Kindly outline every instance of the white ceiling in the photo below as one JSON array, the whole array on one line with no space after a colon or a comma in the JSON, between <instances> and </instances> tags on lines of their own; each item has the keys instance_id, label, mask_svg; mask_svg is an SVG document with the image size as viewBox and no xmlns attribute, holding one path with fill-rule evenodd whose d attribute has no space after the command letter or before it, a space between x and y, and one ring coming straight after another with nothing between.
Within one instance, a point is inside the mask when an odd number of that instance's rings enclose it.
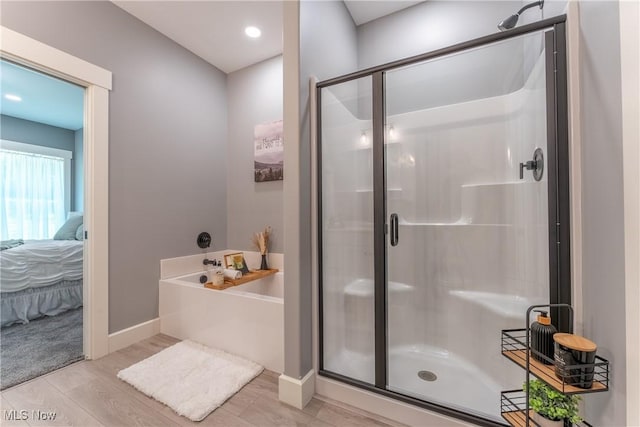
<instances>
[{"instance_id":1,"label":"white ceiling","mask_svg":"<svg viewBox=\"0 0 640 427\"><path fill-rule=\"evenodd\" d=\"M232 72L282 53L282 1L159 1L155 0L133 1L112 1L126 11L226 73ZM246 26L255 26L261 29L263 35L257 39L251 39L243 33Z\"/></svg>"},{"instance_id":2,"label":"white ceiling","mask_svg":"<svg viewBox=\"0 0 640 427\"><path fill-rule=\"evenodd\" d=\"M352 17L356 25L360 25L390 14L409 7L422 2L425 0L416 1L394 0L383 1L379 0L375 1L365 0L343 0Z\"/></svg>"},{"instance_id":3,"label":"white ceiling","mask_svg":"<svg viewBox=\"0 0 640 427\"><path fill-rule=\"evenodd\" d=\"M160 0L114 1L115 4L226 73L232 72L282 53L282 1L260 0L256 1L232 0L166 1ZM0 69L0 113L69 129L75 130L83 127L83 89L74 85L2 61ZM344 2L357 26L414 5L423 1L387 0L345 0ZM249 25L257 26L263 31L260 39L250 39L244 33L244 28ZM23 100L16 103L3 99L6 93L19 94Z\"/></svg>"},{"instance_id":4,"label":"white ceiling","mask_svg":"<svg viewBox=\"0 0 640 427\"><path fill-rule=\"evenodd\" d=\"M33 70L2 60L0 64L0 114L76 131L83 127L84 88ZM14 101L7 99L4 95L12 95L20 97L22 101Z\"/></svg>"},{"instance_id":5,"label":"white ceiling","mask_svg":"<svg viewBox=\"0 0 640 427\"><path fill-rule=\"evenodd\" d=\"M222 1L214 0L185 1L141 0L136 1L112 0L113 3L226 73L235 71L282 53L282 1L261 0L255 1L233 0ZM387 0L370 1L366 0L345 0L345 4L355 23L359 25L417 4L423 1ZM244 33L244 28L251 25L261 29L263 35L257 39L250 39Z\"/></svg>"}]
</instances>

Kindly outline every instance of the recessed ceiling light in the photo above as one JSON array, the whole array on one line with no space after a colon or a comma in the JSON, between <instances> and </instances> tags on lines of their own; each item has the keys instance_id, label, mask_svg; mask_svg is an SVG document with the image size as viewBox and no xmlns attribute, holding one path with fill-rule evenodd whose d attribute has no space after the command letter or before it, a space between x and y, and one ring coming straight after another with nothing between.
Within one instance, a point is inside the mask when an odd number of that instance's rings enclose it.
<instances>
[{"instance_id":1,"label":"recessed ceiling light","mask_svg":"<svg viewBox=\"0 0 640 427\"><path fill-rule=\"evenodd\" d=\"M253 38L257 38L261 36L261 30L258 28L254 26L249 26L245 28L245 33L248 37Z\"/></svg>"},{"instance_id":2,"label":"recessed ceiling light","mask_svg":"<svg viewBox=\"0 0 640 427\"><path fill-rule=\"evenodd\" d=\"M19 96L12 94L5 94L5 98L12 101L17 102L23 101L21 100L23 99Z\"/></svg>"}]
</instances>

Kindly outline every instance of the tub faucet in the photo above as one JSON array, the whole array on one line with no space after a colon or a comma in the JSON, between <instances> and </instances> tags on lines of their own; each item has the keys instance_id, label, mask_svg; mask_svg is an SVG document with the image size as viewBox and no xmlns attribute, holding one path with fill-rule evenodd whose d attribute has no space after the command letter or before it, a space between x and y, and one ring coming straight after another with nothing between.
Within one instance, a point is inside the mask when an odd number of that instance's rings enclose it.
<instances>
[{"instance_id":1,"label":"tub faucet","mask_svg":"<svg viewBox=\"0 0 640 427\"><path fill-rule=\"evenodd\" d=\"M211 264L211 265L215 266L217 265L217 261L214 259L215 260L210 260L205 258L203 261L203 265L207 265Z\"/></svg>"}]
</instances>

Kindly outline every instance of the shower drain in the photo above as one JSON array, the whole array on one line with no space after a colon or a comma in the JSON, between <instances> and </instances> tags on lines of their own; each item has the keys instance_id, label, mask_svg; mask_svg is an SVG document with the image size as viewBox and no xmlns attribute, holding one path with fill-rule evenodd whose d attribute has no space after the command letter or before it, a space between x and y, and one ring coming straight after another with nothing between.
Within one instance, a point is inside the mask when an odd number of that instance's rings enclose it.
<instances>
[{"instance_id":1,"label":"shower drain","mask_svg":"<svg viewBox=\"0 0 640 427\"><path fill-rule=\"evenodd\" d=\"M437 380L437 378L436 374L430 371L423 370L418 372L418 377L423 380L426 381L433 381Z\"/></svg>"}]
</instances>

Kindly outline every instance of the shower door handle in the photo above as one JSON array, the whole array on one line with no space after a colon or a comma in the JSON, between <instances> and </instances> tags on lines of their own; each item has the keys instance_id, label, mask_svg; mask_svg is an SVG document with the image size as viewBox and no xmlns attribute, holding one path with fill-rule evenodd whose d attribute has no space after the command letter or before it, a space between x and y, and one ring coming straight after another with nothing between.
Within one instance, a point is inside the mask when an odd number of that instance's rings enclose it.
<instances>
[{"instance_id":1,"label":"shower door handle","mask_svg":"<svg viewBox=\"0 0 640 427\"><path fill-rule=\"evenodd\" d=\"M398 216L396 213L392 213L390 217L390 242L391 246L397 246L399 239Z\"/></svg>"}]
</instances>

